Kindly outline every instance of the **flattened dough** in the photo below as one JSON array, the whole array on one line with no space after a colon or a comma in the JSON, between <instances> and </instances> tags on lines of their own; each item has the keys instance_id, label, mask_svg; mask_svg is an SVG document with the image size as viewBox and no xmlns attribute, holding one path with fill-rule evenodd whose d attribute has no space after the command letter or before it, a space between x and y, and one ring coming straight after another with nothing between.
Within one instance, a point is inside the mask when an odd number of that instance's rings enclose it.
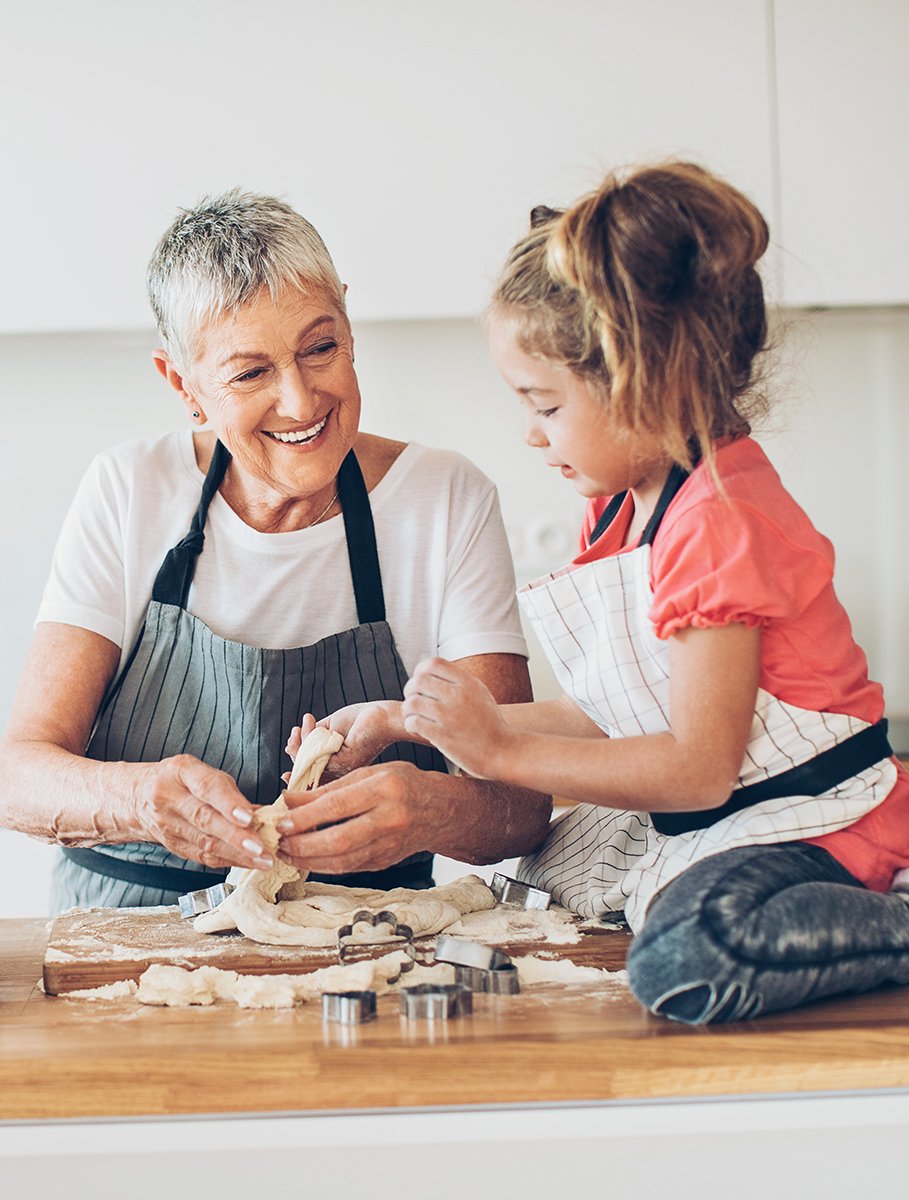
<instances>
[{"instance_id":1,"label":"flattened dough","mask_svg":"<svg viewBox=\"0 0 909 1200\"><path fill-rule=\"evenodd\" d=\"M394 911L399 923L408 924L418 936L438 933L466 913L495 908L495 899L485 882L472 874L440 887L423 890L401 888L390 891L346 887L322 883L308 883L298 869L275 857L275 866L268 871L235 869L227 876L236 889L216 908L194 919L195 930L208 933L237 929L255 942L278 945L330 946L336 942L338 927L349 922L357 910ZM343 744L340 734L317 727L303 742L294 763L289 790L317 786L327 760ZM279 838L275 824L289 811L282 796L274 804L258 812L255 827L269 853L276 854ZM381 932L373 929L377 941Z\"/></svg>"}]
</instances>

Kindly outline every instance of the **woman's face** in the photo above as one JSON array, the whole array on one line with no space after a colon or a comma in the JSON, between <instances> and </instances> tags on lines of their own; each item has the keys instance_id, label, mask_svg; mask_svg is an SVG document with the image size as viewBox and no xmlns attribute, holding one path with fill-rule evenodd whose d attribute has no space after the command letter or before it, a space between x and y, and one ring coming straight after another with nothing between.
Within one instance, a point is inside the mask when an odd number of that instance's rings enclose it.
<instances>
[{"instance_id":1,"label":"woman's face","mask_svg":"<svg viewBox=\"0 0 909 1200\"><path fill-rule=\"evenodd\" d=\"M193 409L199 411L232 455L233 465L245 485L262 486L286 498L316 494L332 482L358 431L361 398L353 362L353 341L348 320L325 291L317 290L304 294L290 289L274 300L267 290L234 314L218 319L202 331L196 356L185 380L185 394Z\"/></svg>"}]
</instances>

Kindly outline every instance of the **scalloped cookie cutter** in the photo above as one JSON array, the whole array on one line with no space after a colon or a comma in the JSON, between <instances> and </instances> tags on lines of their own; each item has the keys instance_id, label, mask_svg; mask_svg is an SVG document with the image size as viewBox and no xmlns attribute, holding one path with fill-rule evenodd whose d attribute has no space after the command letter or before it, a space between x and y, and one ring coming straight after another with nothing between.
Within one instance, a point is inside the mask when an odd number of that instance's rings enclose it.
<instances>
[{"instance_id":1,"label":"scalloped cookie cutter","mask_svg":"<svg viewBox=\"0 0 909 1200\"><path fill-rule=\"evenodd\" d=\"M341 965L380 957L397 949L408 955L409 961L402 962L400 974L412 969L417 959L417 953L413 943L414 934L411 926L398 922L396 914L387 910L374 913L368 910L361 910L353 914L349 922L337 930L338 960ZM387 939L372 941L352 941L355 926L364 923L374 927L384 925L391 927L391 936Z\"/></svg>"}]
</instances>

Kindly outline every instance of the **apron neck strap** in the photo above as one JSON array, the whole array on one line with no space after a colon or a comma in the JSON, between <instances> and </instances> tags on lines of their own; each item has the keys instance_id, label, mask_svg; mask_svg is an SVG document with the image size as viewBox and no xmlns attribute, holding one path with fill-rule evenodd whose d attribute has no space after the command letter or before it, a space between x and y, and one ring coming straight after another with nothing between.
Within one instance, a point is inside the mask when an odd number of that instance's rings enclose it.
<instances>
[{"instance_id":1,"label":"apron neck strap","mask_svg":"<svg viewBox=\"0 0 909 1200\"><path fill-rule=\"evenodd\" d=\"M385 621L385 604L370 502L358 461L352 449L342 462L338 475L338 494L344 519L349 563L360 624ZM230 451L217 440L202 488L199 503L186 536L167 553L154 582L152 600L185 609L198 555L204 546L204 529L210 504L222 482L231 459Z\"/></svg>"},{"instance_id":2,"label":"apron neck strap","mask_svg":"<svg viewBox=\"0 0 909 1200\"><path fill-rule=\"evenodd\" d=\"M385 621L386 613L372 512L367 490L355 452L351 449L342 463L338 475L338 494L345 526L347 548L359 622L361 624Z\"/></svg>"},{"instance_id":3,"label":"apron neck strap","mask_svg":"<svg viewBox=\"0 0 909 1200\"><path fill-rule=\"evenodd\" d=\"M202 487L199 504L195 512L187 535L167 553L154 582L152 593L152 600L182 608L185 607L194 572L196 561L204 545L204 529L210 504L222 482L231 459L230 453L220 441L216 441L211 460Z\"/></svg>"},{"instance_id":4,"label":"apron neck strap","mask_svg":"<svg viewBox=\"0 0 909 1200\"><path fill-rule=\"evenodd\" d=\"M638 544L642 546L652 544L664 516L670 504L688 477L688 472L675 463L670 471L659 497L655 508L642 534Z\"/></svg>"},{"instance_id":5,"label":"apron neck strap","mask_svg":"<svg viewBox=\"0 0 909 1200\"><path fill-rule=\"evenodd\" d=\"M653 512L638 542L638 546L651 545L669 505L688 477L688 472L675 463L670 471ZM592 530L589 544L592 545L609 527L621 508L628 493L627 490L613 496Z\"/></svg>"}]
</instances>

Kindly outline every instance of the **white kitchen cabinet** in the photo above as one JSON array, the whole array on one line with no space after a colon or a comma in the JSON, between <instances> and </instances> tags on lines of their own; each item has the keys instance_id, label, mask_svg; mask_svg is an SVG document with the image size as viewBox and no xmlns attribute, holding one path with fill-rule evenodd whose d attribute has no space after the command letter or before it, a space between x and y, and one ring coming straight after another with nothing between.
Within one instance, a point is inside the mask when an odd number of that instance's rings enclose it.
<instances>
[{"instance_id":1,"label":"white kitchen cabinet","mask_svg":"<svg viewBox=\"0 0 909 1200\"><path fill-rule=\"evenodd\" d=\"M470 315L481 310L491 277L533 204L566 202L596 183L604 167L622 161L677 153L699 158L725 173L770 211L773 175L768 60L769 27L765 0L641 0L463 0L446 6L418 0L351 0L335 5L299 0L164 0L143 7L115 0L38 0L5 13L0 138L7 184L2 197L0 331L130 328L151 323L143 291L143 270L156 240L178 208L233 185L284 195L320 228L350 289L351 313L360 319Z\"/></svg>"},{"instance_id":2,"label":"white kitchen cabinet","mask_svg":"<svg viewBox=\"0 0 909 1200\"><path fill-rule=\"evenodd\" d=\"M909 72L905 63L909 39L909 4L904 0L775 0L774 11L778 97L781 221L778 238L782 246L783 296L790 305L876 305L909 303L909 223L905 217L909 185L909 143L905 131L909 110Z\"/></svg>"}]
</instances>

